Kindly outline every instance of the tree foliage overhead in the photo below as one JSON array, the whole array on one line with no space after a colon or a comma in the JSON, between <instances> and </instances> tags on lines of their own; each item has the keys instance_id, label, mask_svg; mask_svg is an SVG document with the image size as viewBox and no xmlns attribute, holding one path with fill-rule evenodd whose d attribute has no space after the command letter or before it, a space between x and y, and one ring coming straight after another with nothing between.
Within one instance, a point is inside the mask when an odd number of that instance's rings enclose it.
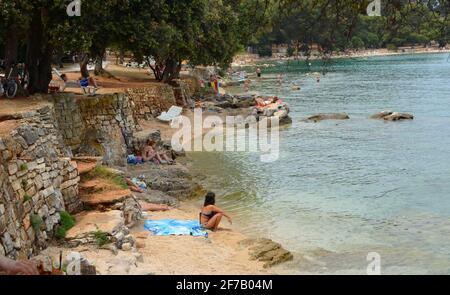
<instances>
[{"instance_id":1,"label":"tree foliage overhead","mask_svg":"<svg viewBox=\"0 0 450 295\"><path fill-rule=\"evenodd\" d=\"M368 17L365 10L370 1L338 0L123 0L82 1L81 17L69 17L66 13L66 7L72 0L0 0L0 58L5 58L5 66L9 67L16 62L24 62L29 73L29 92L46 92L51 76L51 66L55 56L59 57L67 53L78 54L82 74L87 75L87 64L90 58L96 60L96 73L102 73L102 59L107 49L130 53L139 61L152 61L151 65L157 79L169 83L178 78L182 62L187 60L192 65L212 65L226 67L236 53L250 45L257 45L260 52L270 54L272 43L286 43L291 46L290 53L302 51L308 55L314 44L324 54L350 49L373 48L411 44L425 44L435 39L442 47L448 43L450 36L450 0L403 0L383 1L382 17Z\"/></svg>"},{"instance_id":2,"label":"tree foliage overhead","mask_svg":"<svg viewBox=\"0 0 450 295\"><path fill-rule=\"evenodd\" d=\"M153 66L157 79L169 82L178 77L182 62L187 59L192 65L214 65L225 66L229 64L236 53L247 45L250 36L255 37L258 31L267 26L271 1L247 0L118 0L82 1L81 16L69 17L66 12L66 7L72 0L0 0L0 17L4 20L0 25L0 45L8 66L15 62L25 62L30 76L29 92L46 92L51 76L51 66L52 58L68 52L78 55L82 74L87 75L87 64L90 58L96 60L96 75L102 71L102 59L107 48L112 48L122 52L132 53L138 60L151 59L157 61ZM21 57L17 54L21 47L25 48L26 56Z\"/></svg>"}]
</instances>

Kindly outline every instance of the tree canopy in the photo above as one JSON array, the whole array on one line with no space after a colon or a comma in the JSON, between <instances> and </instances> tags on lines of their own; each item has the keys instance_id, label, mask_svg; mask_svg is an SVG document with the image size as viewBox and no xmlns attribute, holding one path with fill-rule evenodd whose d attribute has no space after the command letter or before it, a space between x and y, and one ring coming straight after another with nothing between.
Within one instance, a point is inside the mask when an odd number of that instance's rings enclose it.
<instances>
[{"instance_id":1,"label":"tree canopy","mask_svg":"<svg viewBox=\"0 0 450 295\"><path fill-rule=\"evenodd\" d=\"M450 25L449 20L450 2L446 0L418 1L406 1L402 0L388 1L382 1L382 16L367 16L367 5L372 1L322 0L308 0L302 1L282 0L280 6L282 7L274 16L275 20L272 30L259 40L258 47L263 49L269 44L287 44L308 55L310 49L313 44L318 45L320 50L323 54L350 49L386 47L390 45L395 47L416 44L424 45L433 40L444 46L448 43L450 36L449 31Z\"/></svg>"},{"instance_id":2,"label":"tree canopy","mask_svg":"<svg viewBox=\"0 0 450 295\"><path fill-rule=\"evenodd\" d=\"M122 0L82 1L81 16L68 17L66 7L72 0L0 0L0 54L5 57L5 65L8 69L15 62L25 62L29 76L29 93L46 92L51 78L51 63L68 52L78 55L82 74L87 75L87 64L90 58L96 61L96 74L103 72L102 59L107 49L131 53L137 61L149 61L158 80L169 83L178 78L182 62L187 60L192 65L214 65L226 68L236 53L250 45L255 45L261 54L271 54L271 44L290 44L290 53L302 51L307 55L315 44L323 54L349 49L374 48L412 44L426 44L433 40L444 46L448 43L450 36L449 0L407 1L403 0L383 1L383 15L379 17L366 16L366 8L370 1L336 0Z\"/></svg>"}]
</instances>

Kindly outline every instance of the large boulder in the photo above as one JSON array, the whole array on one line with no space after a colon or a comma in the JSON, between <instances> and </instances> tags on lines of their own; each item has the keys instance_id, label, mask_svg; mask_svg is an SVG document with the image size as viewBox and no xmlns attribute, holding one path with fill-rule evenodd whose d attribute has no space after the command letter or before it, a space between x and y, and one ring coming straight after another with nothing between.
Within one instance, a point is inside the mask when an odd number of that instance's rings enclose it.
<instances>
[{"instance_id":1,"label":"large boulder","mask_svg":"<svg viewBox=\"0 0 450 295\"><path fill-rule=\"evenodd\" d=\"M136 198L139 200L154 204L163 205L167 205L173 207L178 207L179 205L179 200L176 198L168 195L161 191L153 190L148 190L147 192L141 193L135 193Z\"/></svg>"},{"instance_id":2,"label":"large boulder","mask_svg":"<svg viewBox=\"0 0 450 295\"><path fill-rule=\"evenodd\" d=\"M130 233L129 228L125 225L126 221L123 212L118 210L112 210L104 212L95 211L83 212L75 216L76 220L75 226L68 231L66 235L66 242L69 247L76 247L80 245L93 244L100 246L105 243L113 243L119 249L126 251L131 250L135 245L135 239Z\"/></svg>"},{"instance_id":3,"label":"large boulder","mask_svg":"<svg viewBox=\"0 0 450 295\"><path fill-rule=\"evenodd\" d=\"M314 122L318 122L326 120L347 120L351 118L345 113L334 113L332 114L318 114L311 116L306 119L306 121Z\"/></svg>"},{"instance_id":4,"label":"large boulder","mask_svg":"<svg viewBox=\"0 0 450 295\"><path fill-rule=\"evenodd\" d=\"M409 120L413 120L414 118L414 116L413 115L408 113L404 113L388 111L382 111L371 116L370 118L373 119L389 121L394 121Z\"/></svg>"},{"instance_id":5,"label":"large boulder","mask_svg":"<svg viewBox=\"0 0 450 295\"><path fill-rule=\"evenodd\" d=\"M138 177L144 175L145 181L147 183L147 187L153 190L160 191L179 200L183 200L200 196L205 192L200 185L193 181L192 177L184 166L178 165L158 165L147 163L143 165L129 166L129 174L133 177Z\"/></svg>"},{"instance_id":6,"label":"large boulder","mask_svg":"<svg viewBox=\"0 0 450 295\"><path fill-rule=\"evenodd\" d=\"M66 240L71 240L87 238L93 233L99 231L107 234L111 236L120 230L121 227L125 225L125 221L122 212L118 210L110 210L112 211L103 212L95 211L83 212L75 216L76 220L75 226L68 231L66 235Z\"/></svg>"}]
</instances>

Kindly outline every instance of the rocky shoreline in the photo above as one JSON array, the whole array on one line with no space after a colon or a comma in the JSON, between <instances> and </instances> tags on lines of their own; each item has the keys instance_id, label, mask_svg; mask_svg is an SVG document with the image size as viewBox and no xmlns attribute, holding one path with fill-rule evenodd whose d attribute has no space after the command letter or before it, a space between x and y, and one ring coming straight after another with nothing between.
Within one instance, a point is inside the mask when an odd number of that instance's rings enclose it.
<instances>
[{"instance_id":1,"label":"rocky shoreline","mask_svg":"<svg viewBox=\"0 0 450 295\"><path fill-rule=\"evenodd\" d=\"M302 56L299 59L304 61L309 60L319 60L324 58L337 59L367 58L371 57L394 56L406 55L423 54L429 54L450 53L450 49L446 48L445 49L431 48L413 48L415 49L402 51L402 50L396 51L392 51L385 49L361 50L345 54L346 53L338 54L334 53L328 56L314 55L306 59L307 58ZM234 68L246 67L265 66L273 66L266 63L280 62L293 61L297 61L299 58L295 57L272 57L254 58L246 59L242 57L237 57L242 61L233 63Z\"/></svg>"},{"instance_id":2,"label":"rocky shoreline","mask_svg":"<svg viewBox=\"0 0 450 295\"><path fill-rule=\"evenodd\" d=\"M174 218L181 217L196 220L199 209L185 209L184 201L203 196L206 190L197 184L186 167L179 163L172 166L149 164L131 166L126 164L126 155L149 138L153 138L174 157L183 156L171 150L170 144L160 136L170 137L168 130L158 131L160 126L150 118L159 112L151 110L154 105L161 106L153 95L150 104L144 90L131 93L108 95L91 98L58 95L47 97L45 105L26 112L3 116L0 122L0 129L4 129L0 137L0 188L0 254L15 259L32 258L41 262L47 274L52 273L53 267L49 261L59 261L57 254L75 252L84 266L85 274L115 274L156 273L148 270L159 267L158 273L182 273L181 269L174 271L160 266L152 266L151 260L158 257L158 253L145 254L145 248L152 248L154 237L143 231L142 220L161 213L143 212L142 203L170 205L173 209L165 213ZM240 257L226 259L231 263L224 273L265 273L264 268L292 259L292 255L278 244L266 239L240 244L248 238L236 232L225 231L209 235L213 245L215 238L224 239L228 251L239 253ZM150 189L144 193L131 192L123 183L124 177L142 177ZM221 102L221 109L228 113L231 108L239 113L252 108L251 99L231 99L231 103L238 104L225 107L228 98ZM168 237L163 242L173 250L183 253L187 250L183 243L200 243L195 238L187 237L181 245L178 237ZM124 260L129 267L118 269L111 262L111 252L115 258ZM222 259L222 246L218 243L215 248L217 259ZM186 266L199 257L187 255ZM200 250L209 251L210 244L200 244ZM192 272L202 274L204 269L200 266ZM165 104L171 104L173 97L169 97ZM135 265L135 272L129 270Z\"/></svg>"}]
</instances>

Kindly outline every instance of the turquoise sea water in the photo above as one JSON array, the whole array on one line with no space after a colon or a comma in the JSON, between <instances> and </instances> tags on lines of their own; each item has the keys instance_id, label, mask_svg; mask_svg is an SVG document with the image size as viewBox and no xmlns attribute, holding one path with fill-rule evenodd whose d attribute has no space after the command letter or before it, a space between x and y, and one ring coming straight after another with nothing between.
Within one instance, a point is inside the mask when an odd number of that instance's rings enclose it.
<instances>
[{"instance_id":1,"label":"turquoise sea water","mask_svg":"<svg viewBox=\"0 0 450 295\"><path fill-rule=\"evenodd\" d=\"M365 258L370 251L380 253L382 274L450 274L450 65L447 61L448 54L428 54L337 60L326 68L327 72L318 84L308 73L324 70L320 62L315 62L310 68L304 63L279 64L263 71L263 80L253 82L252 89L266 95L278 95L290 104L293 125L281 130L280 159L274 163L262 163L257 154L243 153L205 153L188 155L194 160L193 170L205 175L204 184L219 194L218 203L233 215L236 227L246 234L269 237L278 241L297 254L295 261L283 266L291 272L336 274L345 273L365 274L368 263ZM387 123L368 119L369 115L386 109L414 113L415 121ZM352 119L345 121L329 121L318 123L305 123L300 120L314 113L347 112ZM276 77L279 73L285 74L284 86L277 86ZM292 91L290 85L295 81L301 85L301 91Z\"/></svg>"}]
</instances>

